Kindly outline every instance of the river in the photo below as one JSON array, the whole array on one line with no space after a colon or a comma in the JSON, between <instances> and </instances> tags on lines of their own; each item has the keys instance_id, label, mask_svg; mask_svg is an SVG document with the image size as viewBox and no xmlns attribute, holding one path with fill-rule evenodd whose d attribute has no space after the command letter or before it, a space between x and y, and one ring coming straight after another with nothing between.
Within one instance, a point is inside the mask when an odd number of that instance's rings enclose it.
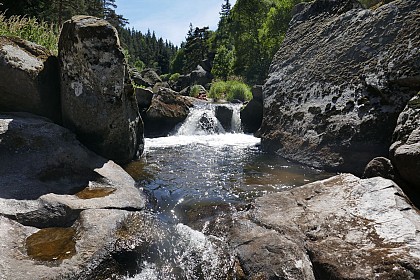
<instances>
[{"instance_id":1,"label":"river","mask_svg":"<svg viewBox=\"0 0 420 280\"><path fill-rule=\"evenodd\" d=\"M159 216L164 221L175 226L175 230L181 232L181 240L176 241L177 246L183 242L200 247L203 254L212 255L207 249L211 247L211 243L203 233L204 229L197 226L196 219L205 220L217 215L221 211L225 211L251 202L256 197L272 192L277 192L293 188L314 181L326 178L332 175L322 171L300 165L274 155L266 154L260 150L260 139L241 132L239 114L239 105L225 105L231 107L234 113L232 118L231 131L226 132L215 117L215 105L203 103L193 108L185 122L175 130L173 134L167 137L145 139L145 150L143 158L126 166L126 170L135 178L139 187L143 188L149 195L151 202L150 206ZM133 279L154 279L152 275L158 275L156 279L162 278L162 267L157 268L155 264L143 264L142 272ZM191 276L186 270L183 276L178 279L217 279L217 277ZM202 275L212 275L210 272ZM213 256L214 262L218 257ZM187 226L193 226L194 230Z\"/></svg>"}]
</instances>

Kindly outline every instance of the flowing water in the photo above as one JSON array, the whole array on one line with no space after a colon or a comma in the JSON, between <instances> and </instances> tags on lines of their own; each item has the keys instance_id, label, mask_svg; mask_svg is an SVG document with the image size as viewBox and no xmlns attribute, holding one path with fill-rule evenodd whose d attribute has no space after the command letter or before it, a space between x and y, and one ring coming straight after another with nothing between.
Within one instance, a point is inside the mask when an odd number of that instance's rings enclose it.
<instances>
[{"instance_id":1,"label":"flowing water","mask_svg":"<svg viewBox=\"0 0 420 280\"><path fill-rule=\"evenodd\" d=\"M199 250L195 255L209 256L213 253L202 248L211 248L211 243L202 232L202 228L195 226L196 230L183 226L194 224L196 219L203 219L214 216L218 212L251 202L254 198L270 192L278 192L331 176L324 172L293 163L282 158L264 153L259 149L260 139L240 132L239 105L225 105L231 107L234 113L232 118L231 129L227 133L215 116L215 105L206 103L198 105L192 109L188 118L171 136L159 138L145 139L145 156L140 160L132 163L125 168L136 180L139 187L143 187L146 192L150 194L152 205L163 220L175 226L176 231L182 230L181 239L176 241L174 245L187 243L191 245L192 250ZM134 279L154 279L153 274L162 277L162 268L158 268L155 264L143 263L142 272ZM211 272L195 277L188 277L186 270L180 279L220 279L216 277L205 277ZM225 271L229 265L224 262ZM217 264L215 255L211 256ZM181 262L176 266L182 266Z\"/></svg>"}]
</instances>

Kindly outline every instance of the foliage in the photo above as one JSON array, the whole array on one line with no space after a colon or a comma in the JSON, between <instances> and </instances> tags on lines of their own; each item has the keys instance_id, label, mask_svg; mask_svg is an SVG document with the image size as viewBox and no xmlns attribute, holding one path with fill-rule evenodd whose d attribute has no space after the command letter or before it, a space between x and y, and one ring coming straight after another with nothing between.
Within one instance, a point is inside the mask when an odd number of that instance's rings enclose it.
<instances>
[{"instance_id":1,"label":"foliage","mask_svg":"<svg viewBox=\"0 0 420 280\"><path fill-rule=\"evenodd\" d=\"M226 93L226 82L222 81L215 81L217 82L213 82L210 88L209 93L209 98L212 98L217 101L218 100L220 100L224 98Z\"/></svg>"},{"instance_id":2,"label":"foliage","mask_svg":"<svg viewBox=\"0 0 420 280\"><path fill-rule=\"evenodd\" d=\"M149 30L146 34L143 34L139 31L132 29L117 28L123 47L128 49L130 56L129 63L136 67L140 71L145 68L152 68L161 73L170 73L170 63L178 48L171 43L160 38L156 38L155 33Z\"/></svg>"},{"instance_id":3,"label":"foliage","mask_svg":"<svg viewBox=\"0 0 420 280\"><path fill-rule=\"evenodd\" d=\"M213 67L211 71L212 75L217 78L222 78L220 79L226 80L229 76L233 75L233 68L235 61L235 54L234 50L229 50L223 45L222 45L217 49L213 63Z\"/></svg>"},{"instance_id":4,"label":"foliage","mask_svg":"<svg viewBox=\"0 0 420 280\"><path fill-rule=\"evenodd\" d=\"M252 99L252 94L249 86L244 83L240 81L234 80L227 81L217 81L212 83L209 93L209 97L217 100L226 99L227 101L240 100L243 102Z\"/></svg>"},{"instance_id":5,"label":"foliage","mask_svg":"<svg viewBox=\"0 0 420 280\"><path fill-rule=\"evenodd\" d=\"M184 58L182 72L185 73L191 72L193 70L199 65L202 60L207 59L209 54L209 50L208 41L212 33L209 31L209 27L203 27L201 28L197 27L193 28L192 24L190 24L190 28L188 32L184 48L184 53L185 57Z\"/></svg>"},{"instance_id":6,"label":"foliage","mask_svg":"<svg viewBox=\"0 0 420 280\"><path fill-rule=\"evenodd\" d=\"M53 54L57 54L58 42L58 28L53 24L49 24L41 21L37 21L35 18L31 18L22 16L12 16L8 18L5 17L4 13L0 15L0 35L9 36L13 36L21 38L35 43L45 47L50 50Z\"/></svg>"},{"instance_id":7,"label":"foliage","mask_svg":"<svg viewBox=\"0 0 420 280\"><path fill-rule=\"evenodd\" d=\"M201 86L197 85L193 85L190 89L189 96L194 97L198 97L200 93L201 89Z\"/></svg>"},{"instance_id":8,"label":"foliage","mask_svg":"<svg viewBox=\"0 0 420 280\"><path fill-rule=\"evenodd\" d=\"M171 75L170 73L166 73L168 74L164 74L160 75L161 80L165 82L169 81L169 79Z\"/></svg>"},{"instance_id":9,"label":"foliage","mask_svg":"<svg viewBox=\"0 0 420 280\"><path fill-rule=\"evenodd\" d=\"M228 101L239 100L243 102L248 101L252 99L252 94L249 86L244 83L236 81L228 81L227 84L227 89L226 98Z\"/></svg>"},{"instance_id":10,"label":"foliage","mask_svg":"<svg viewBox=\"0 0 420 280\"><path fill-rule=\"evenodd\" d=\"M90 15L105 19L116 27L122 27L129 22L121 15L116 14L115 10L117 7L114 0L48 0L28 1L2 0L3 4L0 8L6 12L6 16L17 15L26 15L30 17L35 17L44 21L56 23L61 26L64 21L70 19L73 15L82 14Z\"/></svg>"},{"instance_id":11,"label":"foliage","mask_svg":"<svg viewBox=\"0 0 420 280\"><path fill-rule=\"evenodd\" d=\"M170 76L169 80L172 82L177 82L179 80L180 74L181 73L174 73Z\"/></svg>"}]
</instances>

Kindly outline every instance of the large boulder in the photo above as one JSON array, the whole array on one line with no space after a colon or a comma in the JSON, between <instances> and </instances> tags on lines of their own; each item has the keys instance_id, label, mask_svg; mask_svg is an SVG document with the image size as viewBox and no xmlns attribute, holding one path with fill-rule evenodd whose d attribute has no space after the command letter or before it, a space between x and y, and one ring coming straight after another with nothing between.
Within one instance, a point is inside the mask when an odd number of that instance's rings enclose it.
<instances>
[{"instance_id":1,"label":"large boulder","mask_svg":"<svg viewBox=\"0 0 420 280\"><path fill-rule=\"evenodd\" d=\"M28 112L49 118L56 122L60 122L61 118L60 97L59 67L57 58L54 56L45 48L30 42L20 39L0 36L0 111L17 111Z\"/></svg>"},{"instance_id":2,"label":"large boulder","mask_svg":"<svg viewBox=\"0 0 420 280\"><path fill-rule=\"evenodd\" d=\"M144 115L145 135L151 137L167 136L177 125L186 119L189 113L189 108L192 107L192 103L187 97L181 96L178 93L167 88L161 88L158 93L154 95L150 106Z\"/></svg>"},{"instance_id":3,"label":"large boulder","mask_svg":"<svg viewBox=\"0 0 420 280\"><path fill-rule=\"evenodd\" d=\"M240 114L241 122L243 129L244 132L249 133L255 133L260 127L262 122L263 116L263 105L262 101L255 99L253 99L249 102L241 109Z\"/></svg>"},{"instance_id":4,"label":"large boulder","mask_svg":"<svg viewBox=\"0 0 420 280\"><path fill-rule=\"evenodd\" d=\"M226 131L230 131L232 128L232 122L233 112L234 114L233 108L228 106L222 105L217 105L215 108L215 116L218 120L224 129Z\"/></svg>"},{"instance_id":5,"label":"large boulder","mask_svg":"<svg viewBox=\"0 0 420 280\"><path fill-rule=\"evenodd\" d=\"M235 250L241 269L242 279L356 279L360 280L377 279L420 279L420 238L418 232L420 228L420 212L412 206L400 188L391 181L383 178L360 179L350 174L343 174L325 180L316 182L284 192L269 194L257 199L249 211L245 211L235 215L231 226L227 226L229 243Z\"/></svg>"},{"instance_id":6,"label":"large boulder","mask_svg":"<svg viewBox=\"0 0 420 280\"><path fill-rule=\"evenodd\" d=\"M366 10L355 0L338 1L328 0L319 0L314 2L302 4L297 7L284 41L274 59L269 71L269 78L264 87L264 119L261 127L262 147L265 151L274 152L293 160L320 168L338 171L345 171L361 174L363 169L370 160L378 156L387 156L392 134L399 114L403 109L407 102L420 88L420 39L418 14L420 2L415 0L395 1L374 10Z\"/></svg>"},{"instance_id":7,"label":"large boulder","mask_svg":"<svg viewBox=\"0 0 420 280\"><path fill-rule=\"evenodd\" d=\"M190 76L190 81L191 85L199 85L206 86L210 83L212 82L213 77L211 73L207 71L200 65L198 65L195 70L194 70L189 74Z\"/></svg>"},{"instance_id":8,"label":"large boulder","mask_svg":"<svg viewBox=\"0 0 420 280\"><path fill-rule=\"evenodd\" d=\"M83 146L70 131L51 122L47 119L28 114L16 114L0 115L0 179L0 208L1 214L15 219L24 224L39 227L65 225L73 222L74 215L85 209L108 208L123 209L143 209L145 202L145 198L135 186L134 180L118 165L95 154Z\"/></svg>"},{"instance_id":9,"label":"large boulder","mask_svg":"<svg viewBox=\"0 0 420 280\"><path fill-rule=\"evenodd\" d=\"M153 96L153 92L151 89L143 88L136 88L135 91L137 103L139 108L140 112L147 110L150 106L152 101Z\"/></svg>"},{"instance_id":10,"label":"large boulder","mask_svg":"<svg viewBox=\"0 0 420 280\"><path fill-rule=\"evenodd\" d=\"M61 91L63 124L76 133L81 142L100 155L118 162L126 162L141 155L143 144L143 126L138 109L133 87L129 78L124 56L119 41L116 29L106 21L97 18L86 16L76 16L64 23L59 42L59 54L61 77Z\"/></svg>"},{"instance_id":11,"label":"large boulder","mask_svg":"<svg viewBox=\"0 0 420 280\"><path fill-rule=\"evenodd\" d=\"M138 84L140 85L148 87L153 87L155 84L163 82L162 81L162 80L156 72L152 69L146 69L142 71L141 70L141 75L143 78L144 83L142 84Z\"/></svg>"},{"instance_id":12,"label":"large boulder","mask_svg":"<svg viewBox=\"0 0 420 280\"><path fill-rule=\"evenodd\" d=\"M420 190L420 95L417 95L411 99L404 110L400 115L393 136L393 143L390 148L390 157L393 164L403 179L413 188L413 192L417 197Z\"/></svg>"},{"instance_id":13,"label":"large boulder","mask_svg":"<svg viewBox=\"0 0 420 280\"><path fill-rule=\"evenodd\" d=\"M124 239L128 244L136 241L135 233L121 235L121 224L132 215L138 215L145 208L146 198L136 186L134 180L118 165L95 154L83 146L72 132L53 123L48 119L26 113L0 114L0 235L2 239L2 245L0 249L0 274L2 279L28 279L28 275L35 279L100 279L108 279L113 275L126 275L127 271L123 269L126 264L125 258L116 257L126 254L128 250L115 245Z\"/></svg>"}]
</instances>

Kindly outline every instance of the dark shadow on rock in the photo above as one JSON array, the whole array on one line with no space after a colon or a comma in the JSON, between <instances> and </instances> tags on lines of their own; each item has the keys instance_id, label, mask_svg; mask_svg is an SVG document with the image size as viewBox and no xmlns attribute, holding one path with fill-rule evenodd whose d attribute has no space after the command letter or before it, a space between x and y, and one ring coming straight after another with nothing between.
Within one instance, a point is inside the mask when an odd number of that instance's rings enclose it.
<instances>
[{"instance_id":1,"label":"dark shadow on rock","mask_svg":"<svg viewBox=\"0 0 420 280\"><path fill-rule=\"evenodd\" d=\"M90 181L100 181L103 177L93 170L101 167L108 161L91 152L81 145L70 131L59 126L44 118L24 113L13 113L5 115L0 115L0 198L22 200L34 200L48 193L61 194L75 194L88 186Z\"/></svg>"}]
</instances>

